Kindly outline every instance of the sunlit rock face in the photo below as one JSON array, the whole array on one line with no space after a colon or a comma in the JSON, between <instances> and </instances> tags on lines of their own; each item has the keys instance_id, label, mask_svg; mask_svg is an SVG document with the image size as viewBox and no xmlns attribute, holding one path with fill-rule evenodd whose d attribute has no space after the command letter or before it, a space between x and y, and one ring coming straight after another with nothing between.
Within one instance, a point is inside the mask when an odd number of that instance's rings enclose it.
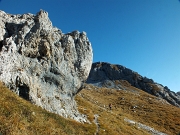
<instances>
[{"instance_id":1,"label":"sunlit rock face","mask_svg":"<svg viewBox=\"0 0 180 135\"><path fill-rule=\"evenodd\" d=\"M122 86L120 80L125 80L129 82L129 84L135 87L143 90L147 92L160 98L164 99L169 103L178 107L180 107L180 95L172 91L167 87L155 82L151 79L142 76L136 72L132 71L132 70L120 65L116 65L104 62L95 62L97 63L93 63L92 66L87 82L88 83L101 87L115 88L121 90L126 90L126 88Z\"/></svg>"},{"instance_id":2,"label":"sunlit rock face","mask_svg":"<svg viewBox=\"0 0 180 135\"><path fill-rule=\"evenodd\" d=\"M92 62L92 49L91 44L88 39L85 32L81 33L77 31L70 32L72 33L63 34L61 30L53 26L49 18L47 12L41 10L35 15L29 13L21 15L16 15L8 14L0 10L0 81L4 82L6 86L16 93L20 96L45 109L52 112L62 115L62 116L72 118L78 121L86 122L86 118L84 116L80 115L76 108L76 103L74 100L74 95L79 91L80 91L83 84L86 80L89 74Z\"/></svg>"}]
</instances>

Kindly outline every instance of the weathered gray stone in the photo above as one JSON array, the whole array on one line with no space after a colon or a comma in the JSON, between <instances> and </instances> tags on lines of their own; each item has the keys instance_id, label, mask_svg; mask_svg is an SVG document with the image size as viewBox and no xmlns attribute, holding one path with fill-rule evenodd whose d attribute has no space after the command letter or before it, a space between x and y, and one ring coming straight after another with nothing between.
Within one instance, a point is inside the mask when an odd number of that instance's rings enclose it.
<instances>
[{"instance_id":1,"label":"weathered gray stone","mask_svg":"<svg viewBox=\"0 0 180 135\"><path fill-rule=\"evenodd\" d=\"M15 15L8 14L0 10L0 81L4 82L10 89L22 97L28 100L37 105L42 107L47 110L61 115L65 117L69 117L79 121L86 121L86 118L79 114L76 108L76 103L74 99L74 95L80 90L83 84L86 80L89 74L92 62L92 49L91 44L88 39L85 32L79 33L81 32L75 31L70 33L64 34L57 28L52 26L52 24L48 17L48 13L42 10L35 15L31 14Z\"/></svg>"},{"instance_id":2,"label":"weathered gray stone","mask_svg":"<svg viewBox=\"0 0 180 135\"><path fill-rule=\"evenodd\" d=\"M98 63L93 63L92 66L87 82L96 86L112 88L121 89L126 89L119 83L116 82L120 80L125 80L127 81L133 86L143 90L151 94L166 100L166 101L175 106L180 107L180 96L172 91L166 86L164 86L153 81L153 80L146 77L143 77L136 72L133 71L123 66L119 65L114 65L109 63L101 62L96 62Z\"/></svg>"},{"instance_id":3,"label":"weathered gray stone","mask_svg":"<svg viewBox=\"0 0 180 135\"><path fill-rule=\"evenodd\" d=\"M137 126L137 127L145 130L149 132L150 134L155 135L168 135L155 129L146 125L132 120L125 118L124 121L127 122L132 125Z\"/></svg>"}]
</instances>

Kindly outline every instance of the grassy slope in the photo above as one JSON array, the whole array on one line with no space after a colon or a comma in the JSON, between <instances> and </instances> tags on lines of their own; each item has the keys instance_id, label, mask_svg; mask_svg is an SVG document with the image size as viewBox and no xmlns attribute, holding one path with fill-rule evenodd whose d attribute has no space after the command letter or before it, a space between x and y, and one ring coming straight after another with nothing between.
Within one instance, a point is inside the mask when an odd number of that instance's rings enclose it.
<instances>
[{"instance_id":1,"label":"grassy slope","mask_svg":"<svg viewBox=\"0 0 180 135\"><path fill-rule=\"evenodd\" d=\"M155 97L148 94L142 91L130 86L127 82L122 82L124 86L126 86L128 90L126 91L121 90L119 91L111 89L101 88L96 87L89 85L76 96L76 100L78 105L79 111L87 115L92 124L83 124L76 122L72 120L68 120L59 116L55 114L50 113L22 99L6 88L1 84L0 85L0 133L4 134L13 135L26 135L24 134L33 135L35 134L40 135L48 135L52 134L63 135L82 135L84 134L89 135L93 135L96 131L96 125L93 123L94 119L94 114L99 114L98 121L100 125L99 130L99 135L117 135L121 134L126 135L132 134L133 135L148 135L149 133L139 128L124 121L124 118L127 118L145 124L170 135L176 135L180 130L180 108L175 107L167 104L159 100ZM112 111L109 110L108 105L110 103L114 104L113 105ZM137 106L135 109L132 107Z\"/></svg>"},{"instance_id":2,"label":"grassy slope","mask_svg":"<svg viewBox=\"0 0 180 135\"><path fill-rule=\"evenodd\" d=\"M72 120L68 120L57 115L52 113L50 113L42 109L19 97L5 87L0 83L0 133L4 135L57 135L74 135L93 134L95 131L95 124L82 124Z\"/></svg>"},{"instance_id":3,"label":"grassy slope","mask_svg":"<svg viewBox=\"0 0 180 135\"><path fill-rule=\"evenodd\" d=\"M79 106L79 110L83 113L85 113L91 117L94 113L99 115L100 130L100 134L131 134L144 135L149 133L139 129L135 126L127 124L123 119L126 118L136 121L151 127L161 132L166 133L170 135L177 135L180 131L180 108L175 107L166 103L166 101L161 100L156 97L144 92L144 91L132 87L127 81L123 81L120 83L127 87L127 91L121 90L116 90L104 88L100 88L89 85L86 86L86 90L82 90L77 97L77 101ZM114 104L113 105L112 111L109 110L108 105L110 103ZM106 129L106 133L102 132Z\"/></svg>"}]
</instances>

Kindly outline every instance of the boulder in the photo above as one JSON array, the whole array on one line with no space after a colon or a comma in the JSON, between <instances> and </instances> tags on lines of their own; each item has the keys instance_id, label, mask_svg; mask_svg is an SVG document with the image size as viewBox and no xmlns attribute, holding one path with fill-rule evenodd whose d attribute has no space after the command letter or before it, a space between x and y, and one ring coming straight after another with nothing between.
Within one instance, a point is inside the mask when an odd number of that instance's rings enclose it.
<instances>
[{"instance_id":1,"label":"boulder","mask_svg":"<svg viewBox=\"0 0 180 135\"><path fill-rule=\"evenodd\" d=\"M66 34L63 34L61 30L53 26L50 20L46 11L42 10L35 15L29 13L21 15L14 15L3 12L5 11L0 11L0 80L9 88L23 98L49 111L63 116L67 118L71 118L82 122L86 122L86 118L77 111L76 107L76 103L74 97L81 89L89 74L91 68L92 60L92 48L90 43L85 32L74 31Z\"/></svg>"}]
</instances>

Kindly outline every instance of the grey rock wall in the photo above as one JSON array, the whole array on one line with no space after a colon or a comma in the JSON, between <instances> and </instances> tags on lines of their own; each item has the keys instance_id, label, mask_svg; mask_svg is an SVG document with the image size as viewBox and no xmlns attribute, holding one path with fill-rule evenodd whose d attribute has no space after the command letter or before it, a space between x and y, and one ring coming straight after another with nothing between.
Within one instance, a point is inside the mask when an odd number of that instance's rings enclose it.
<instances>
[{"instance_id":1,"label":"grey rock wall","mask_svg":"<svg viewBox=\"0 0 180 135\"><path fill-rule=\"evenodd\" d=\"M90 43L85 32L74 31L70 33L63 34L61 30L55 27L53 27L47 12L41 10L35 15L29 13L21 15L14 15L3 12L5 11L0 11L0 81L4 82L9 88L20 96L29 101L51 112L59 114L65 117L74 119L78 121L85 122L86 118L77 111L76 107L76 103L74 99L74 95L81 90L81 87L88 77L92 62L92 48Z\"/></svg>"},{"instance_id":2,"label":"grey rock wall","mask_svg":"<svg viewBox=\"0 0 180 135\"><path fill-rule=\"evenodd\" d=\"M180 95L172 91L166 86L164 86L153 81L153 80L146 77L144 77L140 75L136 72L132 71L132 70L120 65L116 65L108 63L102 62L96 62L98 63L93 63L92 66L87 82L88 83L101 87L106 87L110 88L123 89L125 90L127 88L123 87L120 83L117 82L120 80L124 80L128 81L131 85L151 94L166 100L166 101L175 106L180 107Z\"/></svg>"}]
</instances>

